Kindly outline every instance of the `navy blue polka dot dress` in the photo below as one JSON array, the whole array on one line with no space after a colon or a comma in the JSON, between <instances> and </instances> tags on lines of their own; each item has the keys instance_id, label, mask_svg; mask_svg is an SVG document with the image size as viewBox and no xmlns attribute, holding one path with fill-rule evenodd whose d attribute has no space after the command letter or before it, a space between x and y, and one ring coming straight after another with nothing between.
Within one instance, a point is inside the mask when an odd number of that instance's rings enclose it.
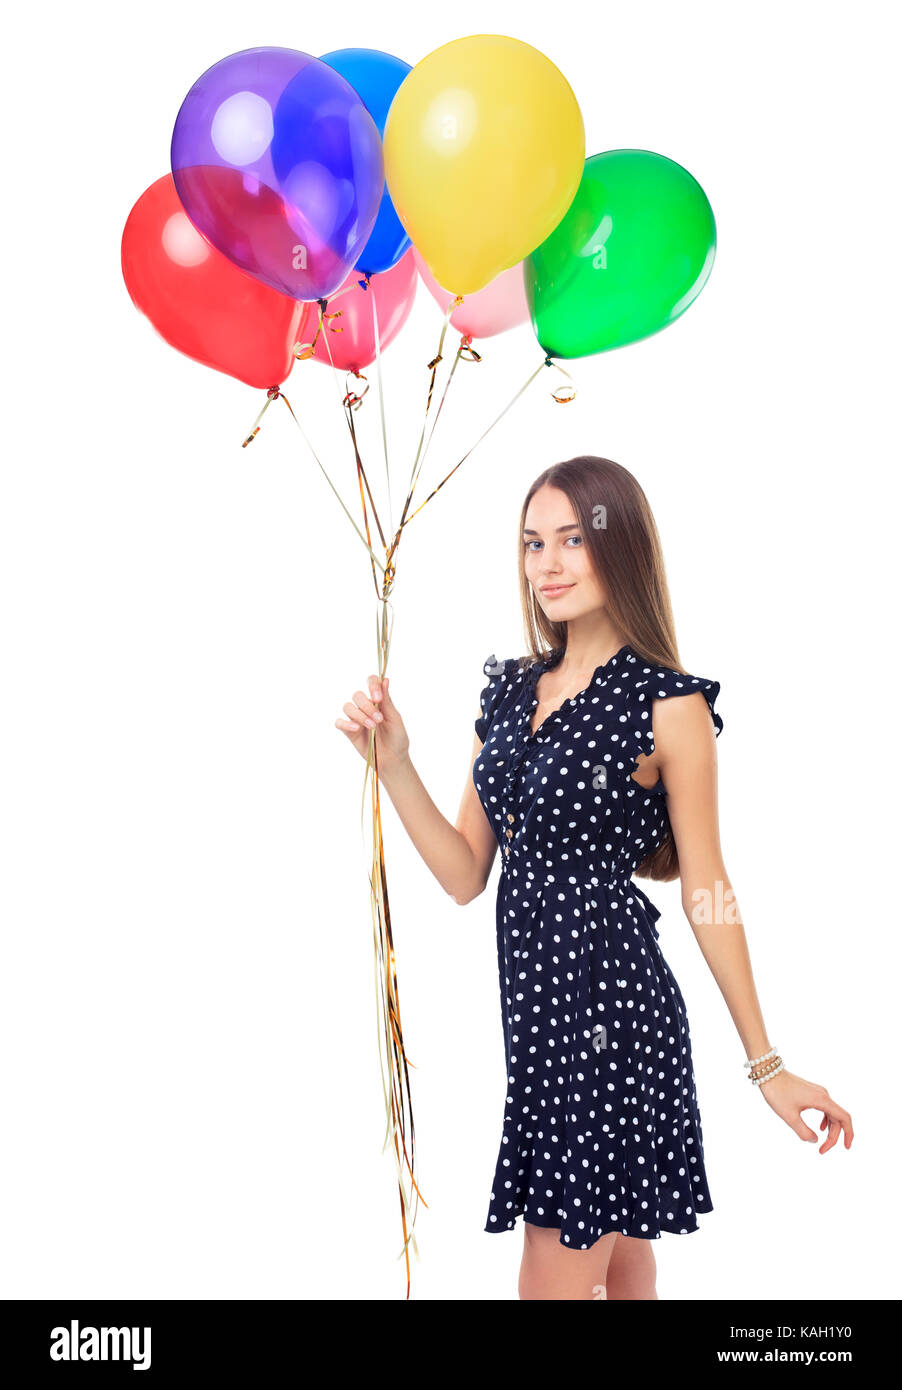
<instances>
[{"instance_id":1,"label":"navy blue polka dot dress","mask_svg":"<svg viewBox=\"0 0 902 1390\"><path fill-rule=\"evenodd\" d=\"M473 765L473 783L502 850L495 917L508 1086L503 1128L485 1231L513 1230L518 1216L538 1226L560 1228L562 1244L584 1250L609 1231L651 1239L698 1230L697 1214L713 1210L705 1168L685 1000L658 944L659 911L631 879L636 866L663 840L668 824L664 784L646 790L631 778L638 754L653 752L652 701L702 691L719 735L723 720L713 709L720 683L650 664L626 645L595 672L589 686L548 715L534 734L530 729L540 675L560 663L563 648L543 660L488 658L476 731L484 744Z\"/></svg>"}]
</instances>

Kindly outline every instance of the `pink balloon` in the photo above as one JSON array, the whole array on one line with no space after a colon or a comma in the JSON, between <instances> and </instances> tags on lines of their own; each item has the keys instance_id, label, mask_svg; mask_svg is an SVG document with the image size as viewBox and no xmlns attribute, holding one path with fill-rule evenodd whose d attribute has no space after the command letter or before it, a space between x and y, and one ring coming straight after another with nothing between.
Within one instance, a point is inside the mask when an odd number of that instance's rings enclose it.
<instances>
[{"instance_id":1,"label":"pink balloon","mask_svg":"<svg viewBox=\"0 0 902 1390\"><path fill-rule=\"evenodd\" d=\"M523 273L523 261L502 272L481 289L465 296L463 302L450 316L450 324L460 333L477 338L494 336L529 320L529 311ZM444 312L455 296L439 285L416 247L411 247L419 273L430 292Z\"/></svg>"},{"instance_id":2,"label":"pink balloon","mask_svg":"<svg viewBox=\"0 0 902 1390\"><path fill-rule=\"evenodd\" d=\"M340 317L326 319L313 354L314 359L329 365L330 361L341 370L358 372L375 360L376 352L373 318L374 301L378 328L380 352L384 350L402 328L412 308L418 283L417 271L411 247L391 269L370 276L368 289L361 289L362 271L352 270L343 283L327 301L326 314L342 312ZM313 333L319 320L315 306L306 326L313 325Z\"/></svg>"}]
</instances>

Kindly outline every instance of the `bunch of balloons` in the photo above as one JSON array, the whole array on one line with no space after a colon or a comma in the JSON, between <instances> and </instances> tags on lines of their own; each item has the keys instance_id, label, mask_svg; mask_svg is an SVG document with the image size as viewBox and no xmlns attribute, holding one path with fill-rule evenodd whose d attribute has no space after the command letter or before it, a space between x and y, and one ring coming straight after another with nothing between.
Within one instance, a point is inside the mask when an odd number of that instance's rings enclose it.
<instances>
[{"instance_id":1,"label":"bunch of balloons","mask_svg":"<svg viewBox=\"0 0 902 1390\"><path fill-rule=\"evenodd\" d=\"M298 359L318 361L360 375L403 329L421 279L445 314L426 404L428 414L447 325L462 333L456 361L480 359L471 344L531 320L545 362L597 353L652 335L680 316L699 294L714 264L715 223L706 195L691 174L665 156L644 150L614 150L586 157L584 123L574 93L560 71L537 49L511 37L481 34L451 41L413 66L375 49L342 49L317 58L288 48L259 47L225 57L201 75L181 102L171 140L171 170L145 190L128 215L122 238L122 270L131 298L171 346L254 387L268 388L264 412ZM409 1297L416 1192L413 1116L389 913L374 741L366 759L373 778L371 899L386 1129L396 1159ZM391 630L386 619L402 531L442 486L445 478L414 511L410 507L428 445L425 421L400 521L383 528L369 487L350 412L362 398L351 389L345 396L365 524L357 533L369 552L383 613L377 626L379 671L385 673ZM385 548L384 561L373 550L377 533Z\"/></svg>"},{"instance_id":2,"label":"bunch of balloons","mask_svg":"<svg viewBox=\"0 0 902 1390\"><path fill-rule=\"evenodd\" d=\"M171 171L151 185L132 208L122 237L122 270L130 296L168 342L191 357L257 387L281 384L299 355L359 372L399 333L410 312L420 278L465 338L489 337L529 320L547 357L581 357L646 338L678 318L699 294L712 269L716 239L714 216L701 185L680 164L648 150L614 150L586 157L583 119L573 91L556 66L536 48L508 36L483 34L453 40L412 66L376 49L342 49L319 57L270 46L245 50L216 62L192 85L177 114L171 142ZM341 297L341 316L331 316L329 338L312 332L330 298Z\"/></svg>"}]
</instances>

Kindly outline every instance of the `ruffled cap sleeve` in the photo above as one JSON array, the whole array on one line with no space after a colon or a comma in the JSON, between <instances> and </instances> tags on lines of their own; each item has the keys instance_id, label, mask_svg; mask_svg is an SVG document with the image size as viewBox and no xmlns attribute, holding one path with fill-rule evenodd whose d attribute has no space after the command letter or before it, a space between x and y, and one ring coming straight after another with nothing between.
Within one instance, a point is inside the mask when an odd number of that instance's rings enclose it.
<instances>
[{"instance_id":1,"label":"ruffled cap sleeve","mask_svg":"<svg viewBox=\"0 0 902 1390\"><path fill-rule=\"evenodd\" d=\"M518 664L516 658L500 659L491 654L483 664L483 674L489 678L480 695L481 716L474 723L475 732L484 743L496 711L514 672Z\"/></svg>"},{"instance_id":2,"label":"ruffled cap sleeve","mask_svg":"<svg viewBox=\"0 0 902 1390\"><path fill-rule=\"evenodd\" d=\"M704 695L714 724L715 736L719 736L723 728L723 719L714 706L721 689L719 681L672 670L668 668L653 667L640 683L639 700L639 729L642 751L650 754L654 748L652 728L652 704L655 699L686 695L699 691Z\"/></svg>"}]
</instances>

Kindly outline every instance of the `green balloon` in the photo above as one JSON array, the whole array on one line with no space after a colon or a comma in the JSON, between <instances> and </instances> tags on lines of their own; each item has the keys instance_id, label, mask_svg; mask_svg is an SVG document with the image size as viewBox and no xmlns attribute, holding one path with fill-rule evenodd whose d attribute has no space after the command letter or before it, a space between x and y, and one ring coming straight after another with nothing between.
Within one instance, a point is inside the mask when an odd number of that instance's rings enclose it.
<instances>
[{"instance_id":1,"label":"green balloon","mask_svg":"<svg viewBox=\"0 0 902 1390\"><path fill-rule=\"evenodd\" d=\"M588 157L574 201L554 231L526 258L524 279L532 323L538 341L548 356L570 358L585 356L640 340L661 330L683 314L704 287L712 268L717 244L714 214L702 187L688 171L667 157L646 150L614 150Z\"/></svg>"}]
</instances>

